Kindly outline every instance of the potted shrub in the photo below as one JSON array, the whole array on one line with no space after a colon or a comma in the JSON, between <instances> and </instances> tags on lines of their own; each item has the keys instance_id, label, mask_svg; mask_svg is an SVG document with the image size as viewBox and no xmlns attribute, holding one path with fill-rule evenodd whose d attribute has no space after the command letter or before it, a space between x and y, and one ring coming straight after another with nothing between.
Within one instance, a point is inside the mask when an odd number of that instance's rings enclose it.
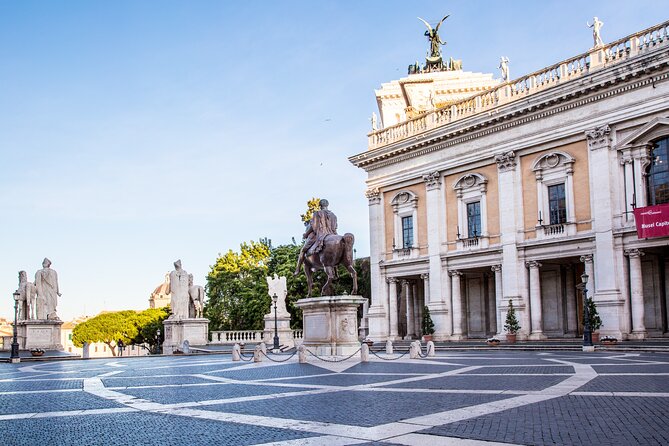
<instances>
[{"instance_id":1,"label":"potted shrub","mask_svg":"<svg viewBox=\"0 0 669 446\"><path fill-rule=\"evenodd\" d=\"M423 312L422 322L421 327L422 328L423 340L427 342L432 340L432 335L434 334L435 330L433 321L432 321L429 309L427 306L425 306Z\"/></svg>"},{"instance_id":2,"label":"potted shrub","mask_svg":"<svg viewBox=\"0 0 669 446\"><path fill-rule=\"evenodd\" d=\"M596 305L592 298L586 298L586 304L588 309L590 326L592 333L592 343L599 343L599 334L597 331L602 325L602 321L598 313Z\"/></svg>"},{"instance_id":3,"label":"potted shrub","mask_svg":"<svg viewBox=\"0 0 669 446\"><path fill-rule=\"evenodd\" d=\"M516 316L516 312L511 299L509 298L508 309L505 322L504 329L507 333L506 338L509 343L516 343L516 333L521 327Z\"/></svg>"}]
</instances>

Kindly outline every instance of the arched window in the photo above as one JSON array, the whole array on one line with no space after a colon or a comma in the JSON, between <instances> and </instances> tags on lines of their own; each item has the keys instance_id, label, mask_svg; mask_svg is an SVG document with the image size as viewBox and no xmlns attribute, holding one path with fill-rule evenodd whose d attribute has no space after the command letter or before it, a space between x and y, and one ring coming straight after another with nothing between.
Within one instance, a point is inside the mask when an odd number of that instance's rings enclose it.
<instances>
[{"instance_id":1,"label":"arched window","mask_svg":"<svg viewBox=\"0 0 669 446\"><path fill-rule=\"evenodd\" d=\"M656 205L669 203L669 138L664 138L654 142L650 152L650 162L647 169L647 195L648 205Z\"/></svg>"}]
</instances>

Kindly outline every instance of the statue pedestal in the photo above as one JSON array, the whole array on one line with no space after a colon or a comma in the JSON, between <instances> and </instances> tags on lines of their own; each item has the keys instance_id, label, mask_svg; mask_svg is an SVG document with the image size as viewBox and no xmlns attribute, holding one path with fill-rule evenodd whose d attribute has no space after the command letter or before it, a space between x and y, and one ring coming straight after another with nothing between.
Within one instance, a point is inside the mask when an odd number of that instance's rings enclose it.
<instances>
[{"instance_id":1,"label":"statue pedestal","mask_svg":"<svg viewBox=\"0 0 669 446\"><path fill-rule=\"evenodd\" d=\"M285 316L277 315L277 332L279 339L279 344L286 346L293 347L295 346L292 329L290 327L290 315ZM263 341L269 349L273 348L273 341L275 333L275 323L274 314L268 314L264 316L264 322Z\"/></svg>"},{"instance_id":2,"label":"statue pedestal","mask_svg":"<svg viewBox=\"0 0 669 446\"><path fill-rule=\"evenodd\" d=\"M169 319L163 320L164 331L163 353L170 355L176 350L182 350L183 342L187 340L190 346L203 346L208 344L208 328L209 320L205 318L193 318Z\"/></svg>"},{"instance_id":3,"label":"statue pedestal","mask_svg":"<svg viewBox=\"0 0 669 446\"><path fill-rule=\"evenodd\" d=\"M303 310L303 345L312 352L318 355L328 355L343 356L352 354L360 348L360 343L358 339L358 333L357 312L358 306L364 303L365 299L360 296L328 296L297 300L296 305Z\"/></svg>"},{"instance_id":4,"label":"statue pedestal","mask_svg":"<svg viewBox=\"0 0 669 446\"><path fill-rule=\"evenodd\" d=\"M61 327L64 321L56 320L25 320L17 322L17 332L21 349L26 350L34 349L55 350L64 350L61 340Z\"/></svg>"}]
</instances>

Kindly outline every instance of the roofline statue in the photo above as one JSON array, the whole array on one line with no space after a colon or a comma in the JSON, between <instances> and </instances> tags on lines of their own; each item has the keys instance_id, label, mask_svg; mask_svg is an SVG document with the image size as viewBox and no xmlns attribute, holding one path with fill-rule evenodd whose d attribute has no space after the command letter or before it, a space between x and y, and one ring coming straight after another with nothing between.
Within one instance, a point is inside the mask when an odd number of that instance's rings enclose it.
<instances>
[{"instance_id":1,"label":"roofline statue","mask_svg":"<svg viewBox=\"0 0 669 446\"><path fill-rule=\"evenodd\" d=\"M441 40L438 33L439 29L442 24L450 15L446 15L434 28L425 20L419 17L417 18L420 20L426 25L427 29L424 34L428 39L430 43L430 47L429 54L427 57L428 62L435 62L441 58L441 53L440 46L447 43Z\"/></svg>"}]
</instances>

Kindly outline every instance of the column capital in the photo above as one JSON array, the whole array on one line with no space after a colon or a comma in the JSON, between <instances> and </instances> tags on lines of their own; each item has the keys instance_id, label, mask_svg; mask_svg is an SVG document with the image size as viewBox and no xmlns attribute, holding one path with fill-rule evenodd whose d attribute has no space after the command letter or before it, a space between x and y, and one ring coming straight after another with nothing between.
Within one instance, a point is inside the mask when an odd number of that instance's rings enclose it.
<instances>
[{"instance_id":1,"label":"column capital","mask_svg":"<svg viewBox=\"0 0 669 446\"><path fill-rule=\"evenodd\" d=\"M517 160L515 152L509 151L501 154L495 155L494 159L497 164L498 170L501 172L509 171L514 169L517 163Z\"/></svg>"},{"instance_id":2,"label":"column capital","mask_svg":"<svg viewBox=\"0 0 669 446\"><path fill-rule=\"evenodd\" d=\"M591 254L587 254L580 257L580 261L583 263L592 263L593 261L593 255Z\"/></svg>"},{"instance_id":3,"label":"column capital","mask_svg":"<svg viewBox=\"0 0 669 446\"><path fill-rule=\"evenodd\" d=\"M428 273L424 273L420 275L420 278L424 280L425 280L429 279L429 275Z\"/></svg>"},{"instance_id":4,"label":"column capital","mask_svg":"<svg viewBox=\"0 0 669 446\"><path fill-rule=\"evenodd\" d=\"M434 171L427 174L424 174L422 178L426 185L426 190L430 190L439 189L441 186L441 173L438 171Z\"/></svg>"},{"instance_id":5,"label":"column capital","mask_svg":"<svg viewBox=\"0 0 669 446\"><path fill-rule=\"evenodd\" d=\"M496 273L496 274L501 272L502 270L502 265L500 264L496 264L498 265L493 265L491 266L491 270Z\"/></svg>"},{"instance_id":6,"label":"column capital","mask_svg":"<svg viewBox=\"0 0 669 446\"><path fill-rule=\"evenodd\" d=\"M595 150L610 147L611 141L610 135L611 131L610 127L607 125L603 125L594 129L588 130L585 133L587 140L588 146L591 150Z\"/></svg>"},{"instance_id":7,"label":"column capital","mask_svg":"<svg viewBox=\"0 0 669 446\"><path fill-rule=\"evenodd\" d=\"M400 280L396 277L388 277L387 279L386 277L386 282L389 284L395 284Z\"/></svg>"},{"instance_id":8,"label":"column capital","mask_svg":"<svg viewBox=\"0 0 669 446\"><path fill-rule=\"evenodd\" d=\"M458 277L463 275L463 273L458 270L449 270L448 273L451 277L458 276Z\"/></svg>"},{"instance_id":9,"label":"column capital","mask_svg":"<svg viewBox=\"0 0 669 446\"><path fill-rule=\"evenodd\" d=\"M543 265L540 262L532 260L533 261L528 261L526 262L526 266L531 269L535 268L539 268Z\"/></svg>"},{"instance_id":10,"label":"column capital","mask_svg":"<svg viewBox=\"0 0 669 446\"><path fill-rule=\"evenodd\" d=\"M642 251L638 249L634 248L635 249L628 249L624 251L625 255L631 258L639 258L645 255L646 254Z\"/></svg>"},{"instance_id":11,"label":"column capital","mask_svg":"<svg viewBox=\"0 0 669 446\"><path fill-rule=\"evenodd\" d=\"M365 195L369 202L369 205L375 205L380 204L381 200L381 194L379 188L370 188L366 190Z\"/></svg>"}]
</instances>

